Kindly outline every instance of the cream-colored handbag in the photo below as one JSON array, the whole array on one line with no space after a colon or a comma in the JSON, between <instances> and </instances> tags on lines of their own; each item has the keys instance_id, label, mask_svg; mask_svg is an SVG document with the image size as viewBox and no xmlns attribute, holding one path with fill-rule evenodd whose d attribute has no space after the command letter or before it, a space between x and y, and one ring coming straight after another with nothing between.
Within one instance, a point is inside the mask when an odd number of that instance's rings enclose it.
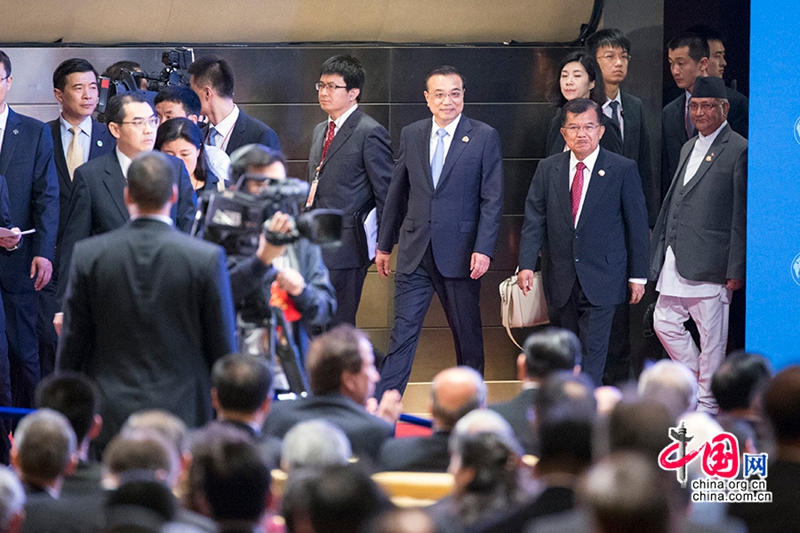
<instances>
[{"instance_id":1,"label":"cream-colored handbag","mask_svg":"<svg viewBox=\"0 0 800 533\"><path fill-rule=\"evenodd\" d=\"M521 349L522 348L512 335L511 328L519 328L536 326L549 323L546 300L545 300L543 284L540 271L535 271L531 288L525 296L517 282L517 276L519 269L518 267L515 274L501 282L499 288L501 300L501 307L502 323L512 341Z\"/></svg>"}]
</instances>

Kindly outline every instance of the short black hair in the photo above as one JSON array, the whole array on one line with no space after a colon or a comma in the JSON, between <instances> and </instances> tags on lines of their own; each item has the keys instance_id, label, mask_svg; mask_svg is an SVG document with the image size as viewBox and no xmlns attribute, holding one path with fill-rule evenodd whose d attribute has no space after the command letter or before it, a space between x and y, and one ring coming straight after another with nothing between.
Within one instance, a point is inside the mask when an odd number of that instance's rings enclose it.
<instances>
[{"instance_id":1,"label":"short black hair","mask_svg":"<svg viewBox=\"0 0 800 533\"><path fill-rule=\"evenodd\" d=\"M526 364L526 373L528 377L544 378L552 372L560 370L571 370L575 365L581 353L581 345L579 340L573 332L560 328L551 327L531 334L526 340L523 347Z\"/></svg>"},{"instance_id":2,"label":"short black hair","mask_svg":"<svg viewBox=\"0 0 800 533\"><path fill-rule=\"evenodd\" d=\"M750 409L753 398L764 390L768 384L771 376L769 364L761 355L738 351L729 355L713 374L711 382L711 391L722 411L729 411L735 409Z\"/></svg>"},{"instance_id":3,"label":"short black hair","mask_svg":"<svg viewBox=\"0 0 800 533\"><path fill-rule=\"evenodd\" d=\"M427 92L428 88L427 84L430 78L436 75L448 76L451 75L456 75L460 77L462 81L462 89L466 89L466 79L464 75L460 73L456 67L448 65L443 65L433 69L427 73L424 79L424 88Z\"/></svg>"},{"instance_id":4,"label":"short black hair","mask_svg":"<svg viewBox=\"0 0 800 533\"><path fill-rule=\"evenodd\" d=\"M187 115L201 115L201 103L197 94L187 86L167 86L156 94L153 105L157 105L163 102L172 102L181 104Z\"/></svg>"},{"instance_id":5,"label":"short black hair","mask_svg":"<svg viewBox=\"0 0 800 533\"><path fill-rule=\"evenodd\" d=\"M560 110L560 124L562 128L566 125L567 113L580 114L592 110L596 111L598 124L601 124L603 119L603 114L601 106L596 102L590 99L582 98L576 98L565 103Z\"/></svg>"},{"instance_id":6,"label":"short black hair","mask_svg":"<svg viewBox=\"0 0 800 533\"><path fill-rule=\"evenodd\" d=\"M203 491L210 508L212 517L217 521L228 520L237 520L258 521L264 513L270 489L271 479L270 472L254 443L236 439L234 440L220 440L192 459L198 462L203 472Z\"/></svg>"},{"instance_id":7,"label":"short black hair","mask_svg":"<svg viewBox=\"0 0 800 533\"><path fill-rule=\"evenodd\" d=\"M609 46L613 48L619 47L626 53L630 53L631 47L631 41L618 29L609 28L600 30L589 36L586 40L586 51L591 55L596 57L599 48Z\"/></svg>"},{"instance_id":8,"label":"short black hair","mask_svg":"<svg viewBox=\"0 0 800 533\"><path fill-rule=\"evenodd\" d=\"M106 123L121 123L125 118L125 106L130 103L147 103L152 109L152 105L143 95L136 93L128 93L116 95L109 99L105 113Z\"/></svg>"},{"instance_id":9,"label":"short black hair","mask_svg":"<svg viewBox=\"0 0 800 533\"><path fill-rule=\"evenodd\" d=\"M12 71L11 66L11 61L8 55L4 51L0 50L0 63L2 63L6 72L6 76L10 76Z\"/></svg>"},{"instance_id":10,"label":"short black hair","mask_svg":"<svg viewBox=\"0 0 800 533\"><path fill-rule=\"evenodd\" d=\"M220 96L224 98L233 98L234 92L234 78L232 69L229 63L225 59L212 55L197 58L189 67L188 70L189 75L194 77L195 83L203 86L208 85Z\"/></svg>"},{"instance_id":11,"label":"short black hair","mask_svg":"<svg viewBox=\"0 0 800 533\"><path fill-rule=\"evenodd\" d=\"M220 406L226 410L249 413L255 412L264 402L270 394L272 383L272 376L269 368L264 359L252 356L234 353L220 359L212 366L212 385L215 389Z\"/></svg>"},{"instance_id":12,"label":"short black hair","mask_svg":"<svg viewBox=\"0 0 800 533\"><path fill-rule=\"evenodd\" d=\"M360 102L366 75L365 70L358 59L350 55L336 55L326 60L321 67L320 76L325 75L341 75L349 92L352 89L359 89L359 93L356 98L356 101Z\"/></svg>"},{"instance_id":13,"label":"short black hair","mask_svg":"<svg viewBox=\"0 0 800 533\"><path fill-rule=\"evenodd\" d=\"M232 153L230 158L229 179L231 184L237 184L242 175L246 174L251 167L265 167L277 162L281 162L285 168L286 164L285 157L278 151L260 144L251 144L239 148Z\"/></svg>"},{"instance_id":14,"label":"short black hair","mask_svg":"<svg viewBox=\"0 0 800 533\"><path fill-rule=\"evenodd\" d=\"M366 339L364 334L353 326L345 323L334 328L322 335L316 337L310 346L306 358L306 369L309 377L311 390L314 395L321 395L339 391L341 387L341 377L343 372L355 374L361 370L363 362L360 346L361 341Z\"/></svg>"},{"instance_id":15,"label":"short black hair","mask_svg":"<svg viewBox=\"0 0 800 533\"><path fill-rule=\"evenodd\" d=\"M392 507L391 502L371 478L361 465L355 464L329 466L322 469L308 496L310 515L314 531L324 531L328 533L345 533L359 530L361 526L382 512Z\"/></svg>"},{"instance_id":16,"label":"short black hair","mask_svg":"<svg viewBox=\"0 0 800 533\"><path fill-rule=\"evenodd\" d=\"M689 55L693 61L698 62L704 58L709 58L710 54L710 50L707 39L696 34L690 33L684 33L670 40L668 44L668 50L672 51L684 47L688 47L689 51Z\"/></svg>"},{"instance_id":17,"label":"short black hair","mask_svg":"<svg viewBox=\"0 0 800 533\"><path fill-rule=\"evenodd\" d=\"M554 104L558 107L562 107L568 102L561 90L560 80L561 72L567 64L574 62L580 63L588 75L590 82L594 82L594 88L591 89L589 98L602 106L607 99L604 82L601 69L594 56L582 51L575 51L566 55L560 62L556 71L556 78L551 88Z\"/></svg>"},{"instance_id":18,"label":"short black hair","mask_svg":"<svg viewBox=\"0 0 800 533\"><path fill-rule=\"evenodd\" d=\"M36 388L35 397L35 404L37 408L49 408L61 413L68 419L76 435L78 443L82 442L94 423L94 417L99 413L100 401L100 395L96 385L91 379L84 375L76 372L61 372L57 375L52 374L43 379Z\"/></svg>"},{"instance_id":19,"label":"short black hair","mask_svg":"<svg viewBox=\"0 0 800 533\"><path fill-rule=\"evenodd\" d=\"M55 89L64 90L66 85L67 77L71 74L76 73L93 72L97 81L98 75L96 70L90 62L82 58L72 58L66 60L59 64L53 74L53 85Z\"/></svg>"},{"instance_id":20,"label":"short black hair","mask_svg":"<svg viewBox=\"0 0 800 533\"><path fill-rule=\"evenodd\" d=\"M102 75L116 81L120 81L125 79L135 72L141 72L141 68L140 64L134 61L126 60L122 60L113 64L106 68Z\"/></svg>"},{"instance_id":21,"label":"short black hair","mask_svg":"<svg viewBox=\"0 0 800 533\"><path fill-rule=\"evenodd\" d=\"M177 117L164 121L158 128L154 145L155 150L161 151L164 144L170 142L177 140L183 140L195 146L198 150L197 162L194 173L194 178L199 182L204 182L208 180L210 166L207 160L206 151L206 147L203 141L202 134L199 128L194 122L187 118L181 117Z\"/></svg>"},{"instance_id":22,"label":"short black hair","mask_svg":"<svg viewBox=\"0 0 800 533\"><path fill-rule=\"evenodd\" d=\"M708 41L712 40L717 41L724 42L723 36L721 32L715 28L709 25L705 24L698 24L694 25L687 29L686 33L695 34Z\"/></svg>"},{"instance_id":23,"label":"short black hair","mask_svg":"<svg viewBox=\"0 0 800 533\"><path fill-rule=\"evenodd\" d=\"M167 155L155 151L143 153L134 158L129 168L127 180L128 191L135 204L141 208L154 210L162 208L171 198L174 184L172 175L171 162Z\"/></svg>"}]
</instances>

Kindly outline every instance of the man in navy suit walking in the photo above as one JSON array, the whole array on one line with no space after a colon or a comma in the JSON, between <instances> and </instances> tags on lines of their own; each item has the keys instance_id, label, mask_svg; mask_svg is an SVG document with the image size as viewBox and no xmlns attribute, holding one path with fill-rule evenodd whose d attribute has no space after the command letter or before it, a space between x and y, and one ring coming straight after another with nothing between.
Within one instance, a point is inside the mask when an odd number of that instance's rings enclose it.
<instances>
[{"instance_id":1,"label":"man in navy suit walking","mask_svg":"<svg viewBox=\"0 0 800 533\"><path fill-rule=\"evenodd\" d=\"M483 342L479 303L481 278L488 269L494 250L501 219L503 191L502 157L498 132L491 127L463 115L465 79L454 67L442 66L426 75L424 94L433 117L413 123L402 130L399 154L384 208L375 263L381 276L388 277L390 252L398 244L395 284L395 319L387 355L381 366L381 378L376 395L379 399L385 390L398 389L402 394L407 384L425 314L435 291L440 298L454 338L457 364L469 366L482 373L484 366Z\"/></svg>"},{"instance_id":2,"label":"man in navy suit walking","mask_svg":"<svg viewBox=\"0 0 800 533\"><path fill-rule=\"evenodd\" d=\"M641 180L633 161L600 148L599 143L604 131L601 121L602 109L589 99L575 99L564 105L561 111L561 132L570 150L539 162L526 199L525 218L521 236L518 283L525 293L530 289L538 254L542 250L542 273L550 320L553 325L571 330L579 336L584 349L582 370L590 376L596 387L601 385L615 307L626 299L626 289L630 290L629 303L636 304L643 295L649 268L649 242L647 213Z\"/></svg>"}]
</instances>

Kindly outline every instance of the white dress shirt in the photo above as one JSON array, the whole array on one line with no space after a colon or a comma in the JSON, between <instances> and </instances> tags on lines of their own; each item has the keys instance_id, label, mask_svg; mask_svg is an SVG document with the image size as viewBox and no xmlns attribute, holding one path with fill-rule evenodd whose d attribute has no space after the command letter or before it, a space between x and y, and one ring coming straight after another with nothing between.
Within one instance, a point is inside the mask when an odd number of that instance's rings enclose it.
<instances>
[{"instance_id":1,"label":"white dress shirt","mask_svg":"<svg viewBox=\"0 0 800 533\"><path fill-rule=\"evenodd\" d=\"M239 115L239 107L234 103L233 111L217 124L208 127L212 127L216 130L217 135L212 144L221 149L226 150L232 131L234 128Z\"/></svg>"},{"instance_id":2,"label":"white dress shirt","mask_svg":"<svg viewBox=\"0 0 800 533\"><path fill-rule=\"evenodd\" d=\"M455 131L462 115L460 113L451 123L443 128L447 134L443 137L444 145L443 156L442 161L445 161L455 133ZM429 164L432 162L434 154L439 138L437 131L442 128L435 122L435 117L432 117L433 123L430 140L429 160Z\"/></svg>"},{"instance_id":3,"label":"white dress shirt","mask_svg":"<svg viewBox=\"0 0 800 533\"><path fill-rule=\"evenodd\" d=\"M624 116L621 98L621 91L618 91L616 97L612 99L608 98L602 108L604 114L608 117L617 120L619 124L621 140L625 141L624 140ZM610 105L609 105L611 101L616 101L618 104L618 116L613 118L612 114L612 110Z\"/></svg>"}]
</instances>

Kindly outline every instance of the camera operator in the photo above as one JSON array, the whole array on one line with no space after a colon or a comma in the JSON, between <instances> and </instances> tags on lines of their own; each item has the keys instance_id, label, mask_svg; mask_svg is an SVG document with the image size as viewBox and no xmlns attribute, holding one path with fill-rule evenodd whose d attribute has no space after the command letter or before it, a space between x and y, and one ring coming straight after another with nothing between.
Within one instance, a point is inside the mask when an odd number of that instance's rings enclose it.
<instances>
[{"instance_id":1,"label":"camera operator","mask_svg":"<svg viewBox=\"0 0 800 533\"><path fill-rule=\"evenodd\" d=\"M303 238L282 246L270 244L263 233L259 237L258 249L252 256L242 259L230 271L232 291L237 312L245 322L262 323L270 306L281 308L287 321L291 326L294 345L302 360L308 346L308 327L328 324L336 309L335 292L330 282L328 271L322 260L320 247ZM282 180L286 178L285 160L282 154L262 145L252 144L236 150L231 157L230 177L231 183L236 184L242 176L247 175L241 192L257 195L273 180ZM289 215L277 211L268 224L268 232L284 234L290 233L294 227Z\"/></svg>"}]
</instances>

